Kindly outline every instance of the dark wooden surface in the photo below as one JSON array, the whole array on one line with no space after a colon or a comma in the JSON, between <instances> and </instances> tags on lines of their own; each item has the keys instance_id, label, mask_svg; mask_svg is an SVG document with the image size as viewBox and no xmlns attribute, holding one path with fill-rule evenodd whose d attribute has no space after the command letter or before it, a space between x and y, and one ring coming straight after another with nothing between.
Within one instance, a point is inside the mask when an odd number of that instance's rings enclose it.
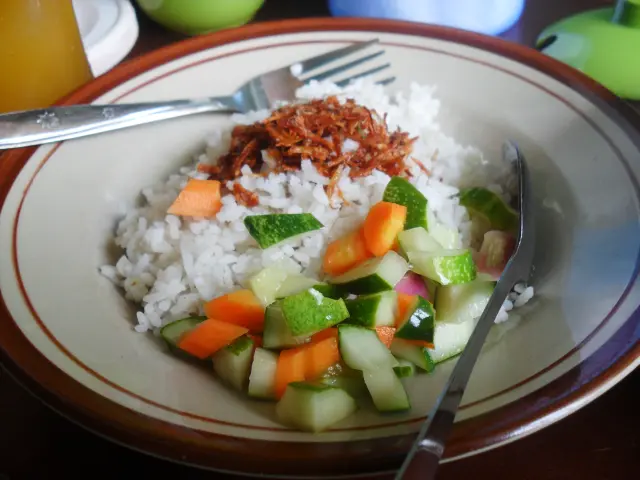
<instances>
[{"instance_id":1,"label":"dark wooden surface","mask_svg":"<svg viewBox=\"0 0 640 480\"><path fill-rule=\"evenodd\" d=\"M636 478L640 475L640 417L638 410L640 395L640 372L636 372L586 407L552 426L514 443L483 454L442 466L438 478L442 480L464 479L523 480L620 480ZM107 478L131 478L135 475L149 477L185 479L231 478L219 474L204 472L173 464L134 452L91 434L54 413L26 392L12 379L0 370L0 479L41 479L77 475L87 479L101 473ZM525 12L519 23L503 36L509 40L532 45L537 34L543 27L567 15L586 9L611 4L605 0L529 0ZM268 0L255 21L329 15L324 0ZM185 37L165 30L140 15L140 37L129 59Z\"/></svg>"}]
</instances>

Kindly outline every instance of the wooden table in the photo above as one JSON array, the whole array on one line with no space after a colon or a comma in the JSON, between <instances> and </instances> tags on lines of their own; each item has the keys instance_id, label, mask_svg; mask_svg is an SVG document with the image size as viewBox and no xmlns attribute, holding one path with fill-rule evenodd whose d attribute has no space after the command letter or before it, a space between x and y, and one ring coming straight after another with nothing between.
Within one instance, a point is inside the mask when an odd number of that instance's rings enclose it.
<instances>
[{"instance_id":1,"label":"wooden table","mask_svg":"<svg viewBox=\"0 0 640 480\"><path fill-rule=\"evenodd\" d=\"M571 479L594 480L624 480L640 476L640 416L637 409L640 396L640 372L636 372L610 391L580 411L548 428L519 441L487 453L442 466L438 478L442 480L490 478L494 480L567 480ZM99 473L108 478L131 478L135 476L181 479L231 478L209 472L203 472L169 463L134 452L91 434L49 410L0 370L0 479L40 479L78 475L88 479ZM605 0L528 0L528 6L520 22L503 37L530 45L543 27L558 19L581 10L611 4ZM298 17L325 16L329 14L324 0L268 0L256 21ZM140 37L129 58L184 38L157 26L139 14L140 24Z\"/></svg>"}]
</instances>

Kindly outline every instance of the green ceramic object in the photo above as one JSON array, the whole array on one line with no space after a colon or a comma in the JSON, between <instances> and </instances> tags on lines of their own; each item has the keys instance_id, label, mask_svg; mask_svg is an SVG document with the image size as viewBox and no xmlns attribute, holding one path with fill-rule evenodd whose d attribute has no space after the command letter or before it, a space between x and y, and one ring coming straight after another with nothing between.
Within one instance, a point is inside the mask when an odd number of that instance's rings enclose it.
<instances>
[{"instance_id":1,"label":"green ceramic object","mask_svg":"<svg viewBox=\"0 0 640 480\"><path fill-rule=\"evenodd\" d=\"M170 29L190 35L199 35L226 28L240 26L250 21L262 5L265 0L136 0L141 9L154 20Z\"/></svg>"},{"instance_id":2,"label":"green ceramic object","mask_svg":"<svg viewBox=\"0 0 640 480\"><path fill-rule=\"evenodd\" d=\"M621 97L633 100L640 100L640 0L622 0L614 7L588 11L562 20L546 28L538 38L537 47L543 52L582 71Z\"/></svg>"}]
</instances>

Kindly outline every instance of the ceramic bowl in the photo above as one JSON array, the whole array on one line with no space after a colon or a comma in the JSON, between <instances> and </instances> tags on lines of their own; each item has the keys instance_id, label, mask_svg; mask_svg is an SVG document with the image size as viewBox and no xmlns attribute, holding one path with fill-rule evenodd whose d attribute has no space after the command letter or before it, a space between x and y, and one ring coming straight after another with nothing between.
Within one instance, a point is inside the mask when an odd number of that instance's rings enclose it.
<instances>
[{"instance_id":1,"label":"ceramic bowl","mask_svg":"<svg viewBox=\"0 0 640 480\"><path fill-rule=\"evenodd\" d=\"M197 35L207 33L226 28L236 27L245 24L252 18L262 5L265 0L136 0L141 9L154 20L170 29L189 35Z\"/></svg>"},{"instance_id":2,"label":"ceramic bowl","mask_svg":"<svg viewBox=\"0 0 640 480\"><path fill-rule=\"evenodd\" d=\"M605 392L638 365L640 288L637 279L640 244L640 150L639 119L629 106L578 72L532 50L493 38L445 28L372 19L314 19L259 24L196 38L164 48L117 68L66 98L62 104L136 102L227 94L256 74L355 42L378 37L393 62L394 90L407 89L412 81L435 85L442 104L441 127L461 142L477 145L488 155L498 155L504 138L517 142L529 161L535 194L538 231L534 284L538 295L516 320L496 330L476 365L445 454L449 461L510 442L561 419ZM271 404L245 400L217 382L209 370L197 368L170 355L156 337L133 332L134 311L116 287L98 274L98 267L115 258L111 239L124 205L133 202L141 188L166 177L204 146L203 138L212 129L229 121L225 115L202 115L46 146L7 152L0 163L0 289L0 354L5 366L30 389L69 418L115 441L154 455L206 468L256 474L260 472L297 478L371 473L396 469L454 364L445 362L430 376L420 375L407 382L414 406L407 414L383 417L365 409L328 432L316 435L289 430L276 421Z\"/></svg>"}]
</instances>

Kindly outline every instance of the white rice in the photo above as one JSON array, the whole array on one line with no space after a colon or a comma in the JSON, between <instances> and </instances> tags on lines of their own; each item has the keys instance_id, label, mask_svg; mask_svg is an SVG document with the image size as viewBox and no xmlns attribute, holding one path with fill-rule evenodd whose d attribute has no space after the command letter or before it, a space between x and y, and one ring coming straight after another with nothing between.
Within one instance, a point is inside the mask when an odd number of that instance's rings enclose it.
<instances>
[{"instance_id":1,"label":"white rice","mask_svg":"<svg viewBox=\"0 0 640 480\"><path fill-rule=\"evenodd\" d=\"M338 185L348 205L338 198L328 199L323 187L329 180L317 172L310 161L303 161L300 172L257 176L246 166L237 182L259 195L260 205L251 209L238 204L232 194L222 197L223 206L215 219L183 218L165 214L189 178L207 178L195 170L198 162L213 164L228 148L231 130L234 124L248 124L267 117L268 111L262 111L233 116L228 128L212 132L205 151L191 165L184 167L164 181L142 189L144 205L129 211L116 227L115 243L125 251L115 265L103 265L99 272L125 290L126 298L140 304L135 330L139 332L154 330L171 321L192 314L200 313L202 302L245 285L250 276L268 266L278 266L292 272L319 278L321 260L325 246L363 220L371 205L380 201L389 177L376 170L368 177L350 180L346 169ZM335 94L342 98L353 98L359 103L376 110L381 115L386 113L389 129L401 128L417 138L411 155L429 169L431 176L425 176L417 165L412 165L412 182L426 197L437 218L446 225L458 229L465 246L469 241L470 222L465 208L461 207L455 197L459 187L470 183L484 185L508 199L509 168L500 161L488 162L476 148L459 145L440 130L437 120L440 103L434 96L434 87L412 84L408 92L390 97L380 86L363 79L342 89L331 83L313 83L297 91L301 101ZM310 212L325 225L320 231L262 250L248 233L241 220L249 214ZM505 303L496 322L507 320L510 309L524 305L533 295L532 287L517 289ZM345 142L345 149L357 148L356 142ZM266 158L265 164L272 164L272 159Z\"/></svg>"}]
</instances>

